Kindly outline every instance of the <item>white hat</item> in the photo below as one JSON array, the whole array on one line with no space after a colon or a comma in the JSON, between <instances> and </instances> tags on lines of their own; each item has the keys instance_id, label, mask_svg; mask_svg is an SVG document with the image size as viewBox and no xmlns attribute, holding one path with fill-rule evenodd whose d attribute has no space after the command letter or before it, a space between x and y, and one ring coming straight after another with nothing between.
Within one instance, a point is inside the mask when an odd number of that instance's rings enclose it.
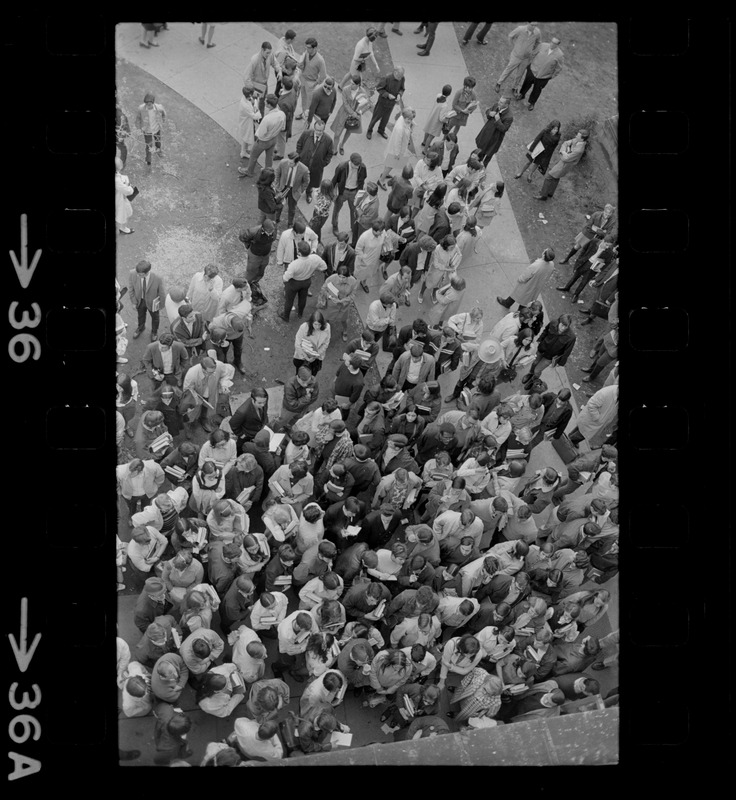
<instances>
[{"instance_id":1,"label":"white hat","mask_svg":"<svg viewBox=\"0 0 736 800\"><path fill-rule=\"evenodd\" d=\"M478 350L478 358L485 363L495 363L501 360L503 356L503 352L500 344L496 339L490 338L480 343Z\"/></svg>"}]
</instances>

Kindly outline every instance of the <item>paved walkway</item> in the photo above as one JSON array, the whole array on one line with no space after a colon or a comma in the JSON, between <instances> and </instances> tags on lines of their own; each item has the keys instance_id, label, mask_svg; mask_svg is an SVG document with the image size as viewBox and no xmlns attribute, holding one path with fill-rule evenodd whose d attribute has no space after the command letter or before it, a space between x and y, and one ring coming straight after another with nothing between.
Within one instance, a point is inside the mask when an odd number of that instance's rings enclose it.
<instances>
[{"instance_id":1,"label":"paved walkway","mask_svg":"<svg viewBox=\"0 0 736 800\"><path fill-rule=\"evenodd\" d=\"M186 23L171 23L158 48L140 48L140 24L124 22L116 30L116 54L148 72L206 113L235 138L237 130L239 100L246 63L264 41L278 42L271 32L256 23L217 24L215 48L205 49L198 43L199 27ZM467 283L465 297L469 308L471 299L483 308L486 333L506 312L494 301L497 295L508 296L519 274L538 254L527 254L511 205L505 197L501 210L477 248L477 254L461 271ZM423 125L442 86L447 82L455 89L461 86L468 71L451 24L439 25L431 55L420 60L416 48L422 37L410 34L417 23L408 22L403 25L405 35L401 37L390 34L387 41L394 65L404 65L406 81L405 104L417 110L415 143L419 148L423 135ZM345 156L354 150L361 152L370 178L376 180L383 168L385 141L377 135L368 141L363 134L349 139ZM481 112L475 112L459 135L460 152L466 154L475 147L474 140L482 124ZM401 307L398 316L399 325L407 324L418 316L426 316L429 303L420 306L416 301L417 290L415 286L411 308ZM558 367L544 370L543 377L552 391L570 385L565 370ZM535 455L562 470L564 466L550 445L536 448ZM377 282L369 295L359 290L356 304L361 317L365 318L368 304L377 297ZM495 157L488 166L492 180L502 179ZM348 228L348 208L343 206L340 229ZM324 173L329 178L341 159L335 157ZM443 376L443 395L454 381L453 376ZM303 197L299 207L308 219L312 214ZM305 121L294 121L294 137L302 132ZM322 235L327 243L333 238L327 224ZM382 367L389 361L389 354L381 354L378 365ZM234 155L231 168L236 169L240 162ZM270 90L276 83L272 75ZM386 196L382 193L382 206Z\"/></svg>"}]
</instances>

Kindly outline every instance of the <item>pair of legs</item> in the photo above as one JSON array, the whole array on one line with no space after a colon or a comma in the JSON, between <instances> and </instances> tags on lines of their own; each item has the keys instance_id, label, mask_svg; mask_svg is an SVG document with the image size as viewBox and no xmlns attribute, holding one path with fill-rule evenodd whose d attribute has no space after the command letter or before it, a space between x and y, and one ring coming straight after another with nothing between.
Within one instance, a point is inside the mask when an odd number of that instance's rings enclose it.
<instances>
[{"instance_id":1,"label":"pair of legs","mask_svg":"<svg viewBox=\"0 0 736 800\"><path fill-rule=\"evenodd\" d=\"M491 22L485 22L476 37L477 43L484 45L488 43L484 40L491 27ZM463 38L463 43L467 44L470 40L479 24L479 22L471 22L465 32Z\"/></svg>"},{"instance_id":2,"label":"pair of legs","mask_svg":"<svg viewBox=\"0 0 736 800\"><path fill-rule=\"evenodd\" d=\"M201 22L201 34L198 40L201 44L205 45L205 36L206 38L206 46L209 48L217 46L212 42L215 26L213 23Z\"/></svg>"},{"instance_id":3,"label":"pair of legs","mask_svg":"<svg viewBox=\"0 0 736 800\"><path fill-rule=\"evenodd\" d=\"M377 34L385 38L387 35L385 31L386 22L379 22L377 29ZM400 22L393 22L391 30L399 35L403 35L400 29Z\"/></svg>"},{"instance_id":4,"label":"pair of legs","mask_svg":"<svg viewBox=\"0 0 736 800\"><path fill-rule=\"evenodd\" d=\"M294 358L293 362L295 366L295 372L298 373L300 367L305 366L310 369L313 375L316 375L321 370L322 364L322 359L315 359L311 362L301 359Z\"/></svg>"},{"instance_id":5,"label":"pair of legs","mask_svg":"<svg viewBox=\"0 0 736 800\"><path fill-rule=\"evenodd\" d=\"M523 99L527 93L531 88L531 93L529 97L529 109L531 110L535 105L540 95L542 90L548 83L550 79L541 79L536 77L533 73L530 66L528 66L526 72L519 94L519 99Z\"/></svg>"},{"instance_id":6,"label":"pair of legs","mask_svg":"<svg viewBox=\"0 0 736 800\"><path fill-rule=\"evenodd\" d=\"M576 303L580 295L587 285L589 280L592 280L596 274L588 268L589 261L585 261L583 265L576 267L575 271L566 285L562 287L555 287L560 291L570 291L575 284L578 284L572 297L571 302Z\"/></svg>"},{"instance_id":7,"label":"pair of legs","mask_svg":"<svg viewBox=\"0 0 736 800\"><path fill-rule=\"evenodd\" d=\"M531 167L529 174L527 177L527 182L531 182L532 177L535 172L539 167L535 162L531 160L525 155L523 164L518 173L514 176L516 179L521 178L524 173ZM560 263L565 263L564 261Z\"/></svg>"},{"instance_id":8,"label":"pair of legs","mask_svg":"<svg viewBox=\"0 0 736 800\"><path fill-rule=\"evenodd\" d=\"M357 193L357 189L345 189L343 193L338 195L334 201L332 219L333 234L337 235L338 231L338 226L339 212L346 201L348 203L350 218L350 227L351 231L355 222L356 214L354 202Z\"/></svg>"},{"instance_id":9,"label":"pair of legs","mask_svg":"<svg viewBox=\"0 0 736 800\"><path fill-rule=\"evenodd\" d=\"M610 354L606 348L604 342L604 336L600 336L596 343L593 352L595 360L589 368L583 368L582 371L589 373L587 377L582 380L588 382L595 379L605 367L614 361L615 357Z\"/></svg>"},{"instance_id":10,"label":"pair of legs","mask_svg":"<svg viewBox=\"0 0 736 800\"><path fill-rule=\"evenodd\" d=\"M559 178L551 177L549 174L545 176L539 195L534 197L537 199L544 200L553 196L559 182Z\"/></svg>"},{"instance_id":11,"label":"pair of legs","mask_svg":"<svg viewBox=\"0 0 736 800\"><path fill-rule=\"evenodd\" d=\"M150 134L144 133L144 138L146 149L146 164L151 165L152 144L155 148L156 152L159 157L162 157L161 142L161 131Z\"/></svg>"},{"instance_id":12,"label":"pair of legs","mask_svg":"<svg viewBox=\"0 0 736 800\"><path fill-rule=\"evenodd\" d=\"M376 103L366 134L368 139L377 123L378 125L378 134L388 139L386 132L386 127L389 121L391 113L395 106L395 101L385 101L381 97Z\"/></svg>"},{"instance_id":13,"label":"pair of legs","mask_svg":"<svg viewBox=\"0 0 736 800\"><path fill-rule=\"evenodd\" d=\"M151 327L152 339L157 336L160 315L160 311L153 311L147 308L146 301L142 299L137 308L137 315L138 325L134 337L139 334L144 330L146 322L146 314L149 313L151 317Z\"/></svg>"},{"instance_id":14,"label":"pair of legs","mask_svg":"<svg viewBox=\"0 0 736 800\"><path fill-rule=\"evenodd\" d=\"M339 152L340 154L344 154L344 147L352 133L352 129L344 127L336 135L333 144L333 156Z\"/></svg>"},{"instance_id":15,"label":"pair of legs","mask_svg":"<svg viewBox=\"0 0 736 800\"><path fill-rule=\"evenodd\" d=\"M427 40L422 44L417 46L421 55L429 55L435 39L436 30L439 23L437 22L428 22L426 28Z\"/></svg>"},{"instance_id":16,"label":"pair of legs","mask_svg":"<svg viewBox=\"0 0 736 800\"><path fill-rule=\"evenodd\" d=\"M291 279L285 285L285 304L282 319L288 322L295 298L297 301L297 315L300 319L303 315L307 300L311 279L303 280L297 280Z\"/></svg>"},{"instance_id":17,"label":"pair of legs","mask_svg":"<svg viewBox=\"0 0 736 800\"><path fill-rule=\"evenodd\" d=\"M150 23L144 24L142 39L139 46L150 48L151 46L158 47L158 43L153 41L156 31L155 26Z\"/></svg>"},{"instance_id":18,"label":"pair of legs","mask_svg":"<svg viewBox=\"0 0 736 800\"><path fill-rule=\"evenodd\" d=\"M246 169L238 168L238 170L242 175L252 176L254 168L261 153L265 153L265 168L271 168L273 160L274 149L276 145L277 137L271 139L266 141L258 140L254 143Z\"/></svg>"}]
</instances>

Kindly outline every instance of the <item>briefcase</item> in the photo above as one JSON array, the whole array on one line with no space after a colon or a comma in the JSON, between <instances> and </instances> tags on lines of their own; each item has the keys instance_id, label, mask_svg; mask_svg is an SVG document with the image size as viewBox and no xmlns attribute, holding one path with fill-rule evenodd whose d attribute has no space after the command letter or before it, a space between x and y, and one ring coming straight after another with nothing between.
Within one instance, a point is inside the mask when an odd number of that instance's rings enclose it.
<instances>
[{"instance_id":1,"label":"briefcase","mask_svg":"<svg viewBox=\"0 0 736 800\"><path fill-rule=\"evenodd\" d=\"M565 464L572 462L578 455L577 451L567 435L564 432L560 438L552 438L551 442L555 450Z\"/></svg>"}]
</instances>

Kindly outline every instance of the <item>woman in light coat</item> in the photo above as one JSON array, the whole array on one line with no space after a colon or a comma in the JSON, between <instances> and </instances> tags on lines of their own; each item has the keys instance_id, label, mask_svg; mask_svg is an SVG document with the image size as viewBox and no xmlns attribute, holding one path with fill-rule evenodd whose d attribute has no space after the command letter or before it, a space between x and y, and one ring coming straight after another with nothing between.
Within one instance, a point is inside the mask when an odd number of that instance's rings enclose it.
<instances>
[{"instance_id":1,"label":"woman in light coat","mask_svg":"<svg viewBox=\"0 0 736 800\"><path fill-rule=\"evenodd\" d=\"M255 129L257 124L261 118L261 113L258 107L258 103L254 98L255 88L252 83L248 82L243 87L239 105L238 138L241 143L241 152L240 157L244 159L250 158L250 152L255 140Z\"/></svg>"},{"instance_id":2,"label":"woman in light coat","mask_svg":"<svg viewBox=\"0 0 736 800\"><path fill-rule=\"evenodd\" d=\"M476 243L475 248L476 254L478 245L483 239L484 230L488 227L494 218L500 213L501 203L505 186L502 181L488 183L482 188L478 192L468 206L468 213L475 216L478 228L481 230L481 234Z\"/></svg>"},{"instance_id":3,"label":"woman in light coat","mask_svg":"<svg viewBox=\"0 0 736 800\"><path fill-rule=\"evenodd\" d=\"M344 155L344 146L352 133L362 134L362 114L367 108L370 103L367 93L363 87L360 73L355 73L350 82L345 85L342 92L342 104L339 108L330 127L334 134L333 155L337 154ZM351 128L345 127L347 118L357 120L357 125ZM344 131L344 138L340 141Z\"/></svg>"},{"instance_id":4,"label":"woman in light coat","mask_svg":"<svg viewBox=\"0 0 736 800\"><path fill-rule=\"evenodd\" d=\"M123 164L122 160L116 157L115 162L116 171L115 180L115 219L120 233L129 234L135 232L126 225L128 220L132 215L133 211L131 203L128 199L134 192L134 188L130 186L129 178L122 174Z\"/></svg>"},{"instance_id":5,"label":"woman in light coat","mask_svg":"<svg viewBox=\"0 0 736 800\"><path fill-rule=\"evenodd\" d=\"M521 306L529 306L534 301L538 299L548 279L554 270L554 264L555 252L550 248L546 248L541 257L532 262L518 277L515 285L508 298L497 297L497 302L509 309L515 301Z\"/></svg>"},{"instance_id":6,"label":"woman in light coat","mask_svg":"<svg viewBox=\"0 0 736 800\"><path fill-rule=\"evenodd\" d=\"M414 119L417 113L411 108L405 106L395 124L394 128L388 140L385 154L384 169L377 183L381 189L386 190L385 180L394 169L399 170L407 163L410 153L416 155L413 140Z\"/></svg>"},{"instance_id":7,"label":"woman in light coat","mask_svg":"<svg viewBox=\"0 0 736 800\"><path fill-rule=\"evenodd\" d=\"M456 244L455 237L449 234L442 239L439 246L432 253L430 264L420 289L418 302L422 303L425 290L430 287L432 303L436 302L436 291L444 282L446 277L455 271L461 260L462 255Z\"/></svg>"}]
</instances>

